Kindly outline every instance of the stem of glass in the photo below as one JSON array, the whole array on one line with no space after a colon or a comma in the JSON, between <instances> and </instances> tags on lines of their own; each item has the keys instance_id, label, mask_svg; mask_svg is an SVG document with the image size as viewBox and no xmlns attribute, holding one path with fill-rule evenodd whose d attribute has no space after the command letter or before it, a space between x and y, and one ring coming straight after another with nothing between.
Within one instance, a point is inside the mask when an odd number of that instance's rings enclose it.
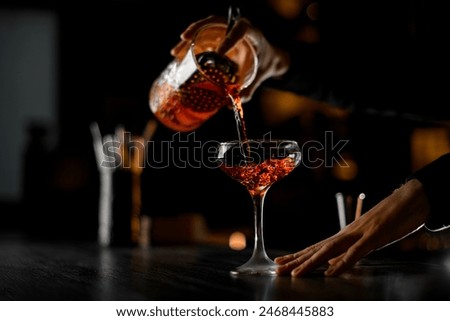
<instances>
[{"instance_id":1,"label":"stem of glass","mask_svg":"<svg viewBox=\"0 0 450 321\"><path fill-rule=\"evenodd\" d=\"M241 274L264 275L274 275L276 274L275 270L277 265L274 261L269 258L266 252L265 247L263 233L263 219L264 201L267 191L267 189L258 194L252 195L254 210L254 246L251 258L244 264L231 271L232 274Z\"/></svg>"},{"instance_id":2,"label":"stem of glass","mask_svg":"<svg viewBox=\"0 0 450 321\"><path fill-rule=\"evenodd\" d=\"M267 253L266 255L263 233L263 224L264 202L267 191L267 189L259 194L252 195L253 204L254 208L254 244L253 257L263 259L268 258Z\"/></svg>"}]
</instances>

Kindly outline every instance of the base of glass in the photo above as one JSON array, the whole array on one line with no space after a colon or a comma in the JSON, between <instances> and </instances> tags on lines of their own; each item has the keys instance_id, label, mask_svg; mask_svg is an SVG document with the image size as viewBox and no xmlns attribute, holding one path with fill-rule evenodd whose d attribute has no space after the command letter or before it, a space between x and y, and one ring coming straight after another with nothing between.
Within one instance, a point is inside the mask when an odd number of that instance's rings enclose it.
<instances>
[{"instance_id":1,"label":"base of glass","mask_svg":"<svg viewBox=\"0 0 450 321\"><path fill-rule=\"evenodd\" d=\"M278 266L276 263L266 256L261 257L252 257L249 261L242 265L237 267L229 272L233 275L276 275L276 269Z\"/></svg>"}]
</instances>

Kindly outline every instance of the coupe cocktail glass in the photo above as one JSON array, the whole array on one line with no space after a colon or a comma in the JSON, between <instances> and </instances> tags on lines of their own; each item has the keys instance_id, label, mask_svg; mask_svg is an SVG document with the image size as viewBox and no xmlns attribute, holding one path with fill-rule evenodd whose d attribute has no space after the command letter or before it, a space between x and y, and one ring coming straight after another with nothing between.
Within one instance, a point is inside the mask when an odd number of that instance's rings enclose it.
<instances>
[{"instance_id":1,"label":"coupe cocktail glass","mask_svg":"<svg viewBox=\"0 0 450 321\"><path fill-rule=\"evenodd\" d=\"M238 140L219 143L216 156L216 160L220 169L246 187L252 199L254 208L254 246L252 255L248 261L242 265L232 270L231 273L236 275L243 274L266 275L273 275L277 266L268 256L265 249L263 234L263 218L264 200L268 190L272 185L293 171L300 162L301 154L299 146L297 142L292 140L250 140L242 141Z\"/></svg>"}]
</instances>

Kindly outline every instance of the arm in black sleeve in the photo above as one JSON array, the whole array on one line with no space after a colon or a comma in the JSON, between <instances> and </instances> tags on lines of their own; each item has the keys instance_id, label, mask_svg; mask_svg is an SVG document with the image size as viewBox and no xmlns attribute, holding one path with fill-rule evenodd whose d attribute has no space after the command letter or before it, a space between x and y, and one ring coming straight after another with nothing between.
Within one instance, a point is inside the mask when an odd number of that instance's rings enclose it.
<instances>
[{"instance_id":1,"label":"arm in black sleeve","mask_svg":"<svg viewBox=\"0 0 450 321\"><path fill-rule=\"evenodd\" d=\"M435 230L450 225L450 153L447 153L412 174L410 178L417 178L422 184L429 201L431 208L431 212L429 220L424 224L428 229Z\"/></svg>"}]
</instances>

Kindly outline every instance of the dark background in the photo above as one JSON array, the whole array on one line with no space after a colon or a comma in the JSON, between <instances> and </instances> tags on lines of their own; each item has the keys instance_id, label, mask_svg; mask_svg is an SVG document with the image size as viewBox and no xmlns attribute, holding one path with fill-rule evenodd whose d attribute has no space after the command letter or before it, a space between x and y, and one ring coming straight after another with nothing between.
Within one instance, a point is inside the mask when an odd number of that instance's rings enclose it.
<instances>
[{"instance_id":1,"label":"dark background","mask_svg":"<svg viewBox=\"0 0 450 321\"><path fill-rule=\"evenodd\" d=\"M357 164L357 175L351 179L343 179L330 168L311 169L301 165L288 177L271 188L266 201L266 239L268 246L294 249L318 240L339 230L334 194L339 191L356 197L361 191L367 194L365 209L369 208L401 184L413 169L410 143L411 133L417 128L434 128L437 124L389 113L390 109L411 110L447 110L448 101L440 95L430 97L427 92L446 93L448 81L435 82L436 71L446 78L447 62L445 47L446 21L435 4L424 1L398 1L383 3L376 1L321 1L324 9L316 21L306 10L313 1L304 1L298 15L288 18L273 10L275 1L241 1L241 12L263 31L271 41L298 56L311 83L322 82L327 86L336 87L337 95L331 99L306 86L305 95L318 100L326 100L336 107L349 107L356 110L343 118L314 110L273 123L263 113L262 89L257 92L253 100L244 106L249 135L255 137L270 132L276 137L288 137L304 143L313 139L323 143L326 131L333 131L335 140L348 139L345 154ZM2 200L1 220L3 229L17 229L42 238L96 240L98 197L99 182L89 127L92 121L98 122L102 133L112 133L117 125L122 124L130 132L140 134L148 120L153 117L148 105L148 92L153 81L171 59L169 51L179 40L179 34L192 22L212 14L227 15L229 1L178 1L110 0L106 1L4 1L0 3L0 11L15 12L22 10L51 11L57 15L58 88L57 99L57 143L49 149L44 143L49 131L45 124L30 123L22 130L27 131L30 143L24 147L22 192L19 201ZM211 229L252 227L251 200L243 187L217 170L205 168L174 168L158 169L147 167L143 175L143 211L153 217L169 217L191 212L202 213ZM223 109L194 133L195 139L202 142L235 138L235 125L231 110ZM160 125L154 138L155 144L172 140L174 133ZM370 113L381 104L385 113ZM0 106L4 113L8 117L8 106ZM417 76L426 81L419 83L415 80Z\"/></svg>"}]
</instances>

